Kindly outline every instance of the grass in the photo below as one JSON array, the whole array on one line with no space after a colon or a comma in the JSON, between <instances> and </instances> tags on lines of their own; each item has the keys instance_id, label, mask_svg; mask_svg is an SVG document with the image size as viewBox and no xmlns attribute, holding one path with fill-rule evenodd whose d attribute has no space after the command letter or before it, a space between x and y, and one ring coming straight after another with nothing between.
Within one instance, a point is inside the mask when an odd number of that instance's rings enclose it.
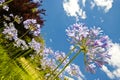
<instances>
[{"instance_id":1,"label":"grass","mask_svg":"<svg viewBox=\"0 0 120 80\"><path fill-rule=\"evenodd\" d=\"M30 62L28 58L27 60L23 55L23 57L19 57L15 59L10 58L9 54L8 56L8 51L3 47L5 46L0 45L0 80L44 80L43 77L43 73L42 73L36 69L36 65L35 64Z\"/></svg>"},{"instance_id":2,"label":"grass","mask_svg":"<svg viewBox=\"0 0 120 80\"><path fill-rule=\"evenodd\" d=\"M13 60L10 58L9 57L6 50L4 50L4 49L0 44L0 80L32 80L31 76L28 74L19 66L18 65L15 60Z\"/></svg>"}]
</instances>

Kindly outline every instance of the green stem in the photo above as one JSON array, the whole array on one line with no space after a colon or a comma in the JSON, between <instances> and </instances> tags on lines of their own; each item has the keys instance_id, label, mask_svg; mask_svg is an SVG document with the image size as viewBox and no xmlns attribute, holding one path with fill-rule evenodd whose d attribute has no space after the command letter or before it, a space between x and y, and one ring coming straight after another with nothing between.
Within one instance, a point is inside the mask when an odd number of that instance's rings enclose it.
<instances>
[{"instance_id":1,"label":"green stem","mask_svg":"<svg viewBox=\"0 0 120 80\"><path fill-rule=\"evenodd\" d=\"M10 0L8 1L3 3L3 5L0 5L0 7L5 5L13 1L14 0Z\"/></svg>"},{"instance_id":2,"label":"green stem","mask_svg":"<svg viewBox=\"0 0 120 80\"><path fill-rule=\"evenodd\" d=\"M27 51L23 54L21 54L25 51L23 51L19 53L17 53L19 54L12 58L12 60L13 60L20 56L20 55L23 56L27 55L28 53L32 51L32 49L31 49ZM8 63L10 62L9 60ZM18 52L19 52L19 51L18 50Z\"/></svg>"},{"instance_id":3,"label":"green stem","mask_svg":"<svg viewBox=\"0 0 120 80\"><path fill-rule=\"evenodd\" d=\"M2 23L4 19L3 17L1 20L0 18L0 23Z\"/></svg>"},{"instance_id":4,"label":"green stem","mask_svg":"<svg viewBox=\"0 0 120 80\"><path fill-rule=\"evenodd\" d=\"M21 49L17 49L17 50L13 49L14 51L13 53L12 52L10 56L13 57L13 58L17 56L19 51L20 53ZM15 56L13 57L13 56Z\"/></svg>"},{"instance_id":5,"label":"green stem","mask_svg":"<svg viewBox=\"0 0 120 80\"><path fill-rule=\"evenodd\" d=\"M19 55L17 55L13 57L13 56L14 55L10 56L11 58L12 59L8 61L8 63L12 61L18 57L23 51L20 53L19 54L18 52L21 50L17 50L19 51L17 52L17 51L16 50L13 54L16 52L17 53L18 53L18 54Z\"/></svg>"},{"instance_id":6,"label":"green stem","mask_svg":"<svg viewBox=\"0 0 120 80\"><path fill-rule=\"evenodd\" d=\"M66 68L76 57L80 54L81 50L79 50L72 58L66 65L67 66L63 67L63 69L57 74L55 76L52 80L55 80Z\"/></svg>"},{"instance_id":7,"label":"green stem","mask_svg":"<svg viewBox=\"0 0 120 80\"><path fill-rule=\"evenodd\" d=\"M28 30L20 37L19 38L25 37L24 36L31 30Z\"/></svg>"},{"instance_id":8,"label":"green stem","mask_svg":"<svg viewBox=\"0 0 120 80\"><path fill-rule=\"evenodd\" d=\"M48 78L48 80L49 80L50 76L57 70L68 57L69 56L70 56L76 47L76 45L66 56L59 64L50 74L51 74Z\"/></svg>"},{"instance_id":9,"label":"green stem","mask_svg":"<svg viewBox=\"0 0 120 80\"><path fill-rule=\"evenodd\" d=\"M21 56L23 57L32 51L34 50L32 49L29 50L22 55Z\"/></svg>"},{"instance_id":10,"label":"green stem","mask_svg":"<svg viewBox=\"0 0 120 80\"><path fill-rule=\"evenodd\" d=\"M31 52L33 49L31 49L29 50L24 53L23 52L25 51L23 51L14 57L13 59L15 59L21 55L22 56L24 56ZM22 53L23 53L23 54L22 55Z\"/></svg>"},{"instance_id":11,"label":"green stem","mask_svg":"<svg viewBox=\"0 0 120 80\"><path fill-rule=\"evenodd\" d=\"M21 55L23 54L21 53L25 52L20 50L22 49L19 50L15 52L18 53L18 54L13 57L13 59L15 59ZM20 53L17 52L21 51Z\"/></svg>"},{"instance_id":12,"label":"green stem","mask_svg":"<svg viewBox=\"0 0 120 80\"><path fill-rule=\"evenodd\" d=\"M3 30L4 28L5 27L0 27L0 30Z\"/></svg>"},{"instance_id":13,"label":"green stem","mask_svg":"<svg viewBox=\"0 0 120 80\"><path fill-rule=\"evenodd\" d=\"M13 46L13 42L12 42L9 44L8 45L7 49L8 51L12 49L14 45Z\"/></svg>"}]
</instances>

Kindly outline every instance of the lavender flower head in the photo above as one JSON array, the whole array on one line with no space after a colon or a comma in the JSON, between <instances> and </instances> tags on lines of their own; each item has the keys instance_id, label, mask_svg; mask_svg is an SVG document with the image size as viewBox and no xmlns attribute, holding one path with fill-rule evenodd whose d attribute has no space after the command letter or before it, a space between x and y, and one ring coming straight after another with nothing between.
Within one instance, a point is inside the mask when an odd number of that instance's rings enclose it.
<instances>
[{"instance_id":1,"label":"lavender flower head","mask_svg":"<svg viewBox=\"0 0 120 80\"><path fill-rule=\"evenodd\" d=\"M17 39L18 33L16 32L18 32L16 28L15 28L13 23L9 23L9 26L8 24L4 22L5 29L4 30L2 33L5 34L5 38L10 39L8 40L12 40L15 39L13 40Z\"/></svg>"},{"instance_id":2,"label":"lavender flower head","mask_svg":"<svg viewBox=\"0 0 120 80\"><path fill-rule=\"evenodd\" d=\"M15 41L14 46L19 47L23 48L21 49L23 50L27 50L28 48L28 46L24 40L17 38Z\"/></svg>"},{"instance_id":3,"label":"lavender flower head","mask_svg":"<svg viewBox=\"0 0 120 80\"><path fill-rule=\"evenodd\" d=\"M5 3L5 0L0 0L0 8L1 6L4 10L8 11L9 9L8 5L3 3Z\"/></svg>"},{"instance_id":4,"label":"lavender flower head","mask_svg":"<svg viewBox=\"0 0 120 80\"><path fill-rule=\"evenodd\" d=\"M30 34L31 33L35 36L39 36L41 28L40 29L40 24L37 24L37 23L36 19L28 19L23 22L24 26L25 29L29 29L30 30Z\"/></svg>"},{"instance_id":5,"label":"lavender flower head","mask_svg":"<svg viewBox=\"0 0 120 80\"><path fill-rule=\"evenodd\" d=\"M50 56L53 56L54 52L51 48L44 47L44 48L42 52L43 53L40 53L41 56L45 57L48 56L46 57Z\"/></svg>"},{"instance_id":6,"label":"lavender flower head","mask_svg":"<svg viewBox=\"0 0 120 80\"><path fill-rule=\"evenodd\" d=\"M52 58L55 59L58 63L61 63L63 61L62 65L66 65L69 62L69 57L66 56L65 52L59 51L58 50L57 51L53 51L51 48L46 48L46 47L44 48L43 53L39 54L42 55L43 57L49 57L49 58ZM64 60L66 58L66 60ZM66 57L67 57L67 58ZM64 60L64 61L63 60Z\"/></svg>"},{"instance_id":7,"label":"lavender flower head","mask_svg":"<svg viewBox=\"0 0 120 80\"><path fill-rule=\"evenodd\" d=\"M36 52L37 53L39 53L41 48L41 44L38 42L36 42L34 38L33 38L31 42L28 43L30 48L34 49Z\"/></svg>"},{"instance_id":8,"label":"lavender flower head","mask_svg":"<svg viewBox=\"0 0 120 80\"><path fill-rule=\"evenodd\" d=\"M97 66L100 67L106 63L107 63L107 59L109 58L110 60L110 55L108 55L108 48L112 47L111 46L111 42L112 43L108 36L107 35L103 35L101 28L97 27L99 28L94 27L89 29L84 24L80 23L79 24L77 23L75 24L73 24L70 28L69 26L67 30L66 28L67 35L71 41L71 42L73 45L77 45L81 50L84 54L84 62L88 71L92 72L96 72L92 70L94 69L90 69L90 68L94 68ZM94 65L95 67L91 66L93 67L90 66L94 63Z\"/></svg>"},{"instance_id":9,"label":"lavender flower head","mask_svg":"<svg viewBox=\"0 0 120 80\"><path fill-rule=\"evenodd\" d=\"M64 52L60 51L56 51L54 54L55 59L61 62L64 60L63 65L66 65L69 61L69 59L68 56L66 60L63 59L66 58L66 54Z\"/></svg>"},{"instance_id":10,"label":"lavender flower head","mask_svg":"<svg viewBox=\"0 0 120 80\"><path fill-rule=\"evenodd\" d=\"M0 6L6 1L4 0L0 0Z\"/></svg>"},{"instance_id":11,"label":"lavender flower head","mask_svg":"<svg viewBox=\"0 0 120 80\"><path fill-rule=\"evenodd\" d=\"M72 64L68 66L67 67L65 70L66 72L70 74L70 76L74 77L72 76L74 76L78 78L80 78L78 77L84 78L84 76L81 72L79 66L74 64Z\"/></svg>"},{"instance_id":12,"label":"lavender flower head","mask_svg":"<svg viewBox=\"0 0 120 80\"><path fill-rule=\"evenodd\" d=\"M41 64L43 69L46 69L51 68L49 69L54 70L56 67L57 66L56 63L55 59L47 58L49 57L43 57L45 58L41 59Z\"/></svg>"},{"instance_id":13,"label":"lavender flower head","mask_svg":"<svg viewBox=\"0 0 120 80\"><path fill-rule=\"evenodd\" d=\"M9 9L8 5L4 5L3 8L4 10L9 11Z\"/></svg>"},{"instance_id":14,"label":"lavender flower head","mask_svg":"<svg viewBox=\"0 0 120 80\"><path fill-rule=\"evenodd\" d=\"M76 24L78 23L74 24L70 27L69 26L67 30L66 28L67 35L73 39L71 40L75 43L79 43L82 39L82 38L86 38L89 33L88 34L89 30L84 24Z\"/></svg>"}]
</instances>

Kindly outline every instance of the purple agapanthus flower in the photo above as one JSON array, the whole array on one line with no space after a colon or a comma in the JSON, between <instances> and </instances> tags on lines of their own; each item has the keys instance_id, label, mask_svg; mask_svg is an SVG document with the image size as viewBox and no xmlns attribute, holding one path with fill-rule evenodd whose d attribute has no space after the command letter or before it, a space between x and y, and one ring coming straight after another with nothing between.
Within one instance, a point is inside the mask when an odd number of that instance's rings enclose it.
<instances>
[{"instance_id":1,"label":"purple agapanthus flower","mask_svg":"<svg viewBox=\"0 0 120 80\"><path fill-rule=\"evenodd\" d=\"M9 9L8 5L4 5L3 8L4 10L9 11Z\"/></svg>"},{"instance_id":2,"label":"purple agapanthus flower","mask_svg":"<svg viewBox=\"0 0 120 80\"><path fill-rule=\"evenodd\" d=\"M63 65L66 65L69 62L69 57L66 58L66 55L65 52L62 52L62 51L56 51L56 52L55 51L53 56L55 57L56 60L60 61L60 62L63 61ZM66 58L66 60L64 60ZM64 61L63 60L64 60Z\"/></svg>"},{"instance_id":3,"label":"purple agapanthus flower","mask_svg":"<svg viewBox=\"0 0 120 80\"><path fill-rule=\"evenodd\" d=\"M25 29L29 29L30 30L30 34L31 33L35 36L39 36L40 34L41 27L40 29L40 24L37 24L37 23L36 19L28 19L23 22L24 26Z\"/></svg>"},{"instance_id":4,"label":"purple agapanthus flower","mask_svg":"<svg viewBox=\"0 0 120 80\"><path fill-rule=\"evenodd\" d=\"M82 74L78 65L72 64L68 66L67 67L65 70L66 72L72 76L74 76L78 78L79 77L84 78L83 74Z\"/></svg>"},{"instance_id":5,"label":"purple agapanthus flower","mask_svg":"<svg viewBox=\"0 0 120 80\"><path fill-rule=\"evenodd\" d=\"M0 5L2 5L5 1L6 0L0 0Z\"/></svg>"},{"instance_id":6,"label":"purple agapanthus flower","mask_svg":"<svg viewBox=\"0 0 120 80\"><path fill-rule=\"evenodd\" d=\"M95 27L88 29L89 28L84 25L85 24L79 23L79 24L77 23L75 24L72 25L72 26L67 29L66 30L68 36L72 44L73 45L77 45L81 50L84 54L84 62L87 67L86 67L88 71L94 72L96 71L92 71L90 70L94 70L92 69L91 69L90 65L94 63L95 63L95 66L103 67L101 66L108 62L106 60L108 57L110 60L110 55L108 55L108 50L111 46L111 42L112 43L110 39L107 35L103 35L103 33L101 32L103 32L100 27L97 28Z\"/></svg>"},{"instance_id":7,"label":"purple agapanthus flower","mask_svg":"<svg viewBox=\"0 0 120 80\"><path fill-rule=\"evenodd\" d=\"M17 38L15 41L14 46L22 48L22 50L24 50L28 49L28 46L24 40Z\"/></svg>"},{"instance_id":8,"label":"purple agapanthus flower","mask_svg":"<svg viewBox=\"0 0 120 80\"><path fill-rule=\"evenodd\" d=\"M70 27L69 26L67 30L66 28L67 35L73 39L71 40L75 43L77 43L81 41L83 39L81 38L86 38L87 37L89 33L89 29L83 24L76 24L78 23L74 24Z\"/></svg>"},{"instance_id":9,"label":"purple agapanthus flower","mask_svg":"<svg viewBox=\"0 0 120 80\"><path fill-rule=\"evenodd\" d=\"M50 68L52 70L54 70L56 68L57 64L56 65L56 60L51 58L45 57L42 59L41 60L41 64L44 70L45 69Z\"/></svg>"},{"instance_id":10,"label":"purple agapanthus flower","mask_svg":"<svg viewBox=\"0 0 120 80\"><path fill-rule=\"evenodd\" d=\"M16 28L15 28L13 23L9 23L9 26L8 24L4 22L5 29L4 29L2 33L5 34L5 38L10 39L8 40L13 40L17 39L18 35L18 32Z\"/></svg>"},{"instance_id":11,"label":"purple agapanthus flower","mask_svg":"<svg viewBox=\"0 0 120 80\"><path fill-rule=\"evenodd\" d=\"M54 56L56 60L60 61L60 62L63 61L63 65L66 65L69 62L69 58L67 57L67 59L66 60L64 60L66 58L66 54L64 52L61 51L57 51L54 53ZM63 60L64 60L64 61Z\"/></svg>"},{"instance_id":12,"label":"purple agapanthus flower","mask_svg":"<svg viewBox=\"0 0 120 80\"><path fill-rule=\"evenodd\" d=\"M31 42L28 43L30 48L34 49L36 52L37 53L39 53L41 49L41 44L39 42L35 41L34 37Z\"/></svg>"},{"instance_id":13,"label":"purple agapanthus flower","mask_svg":"<svg viewBox=\"0 0 120 80\"><path fill-rule=\"evenodd\" d=\"M86 66L86 70L91 72L94 73L95 73L95 69L96 67L94 63L90 64Z\"/></svg>"},{"instance_id":14,"label":"purple agapanthus flower","mask_svg":"<svg viewBox=\"0 0 120 80\"><path fill-rule=\"evenodd\" d=\"M53 54L55 52L50 48L45 47L43 51L44 54Z\"/></svg>"},{"instance_id":15,"label":"purple agapanthus flower","mask_svg":"<svg viewBox=\"0 0 120 80\"><path fill-rule=\"evenodd\" d=\"M9 8L7 4L4 4L5 0L0 0L0 7L1 5L3 9L7 11L9 10Z\"/></svg>"}]
</instances>

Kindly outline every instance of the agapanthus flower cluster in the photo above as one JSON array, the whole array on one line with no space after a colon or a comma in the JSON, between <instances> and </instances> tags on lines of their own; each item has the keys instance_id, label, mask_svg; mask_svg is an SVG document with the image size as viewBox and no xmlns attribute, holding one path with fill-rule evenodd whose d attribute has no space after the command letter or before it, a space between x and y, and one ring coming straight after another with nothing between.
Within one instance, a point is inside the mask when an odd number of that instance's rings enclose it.
<instances>
[{"instance_id":1,"label":"agapanthus flower cluster","mask_svg":"<svg viewBox=\"0 0 120 80\"><path fill-rule=\"evenodd\" d=\"M54 59L47 57L43 57L45 58L41 59L41 64L43 69L50 69L51 71L55 69L57 67L55 59Z\"/></svg>"},{"instance_id":2,"label":"agapanthus flower cluster","mask_svg":"<svg viewBox=\"0 0 120 80\"><path fill-rule=\"evenodd\" d=\"M65 70L67 72L72 76L74 76L78 78L80 78L78 77L84 78L83 74L82 74L78 65L72 64L68 66Z\"/></svg>"},{"instance_id":3,"label":"agapanthus flower cluster","mask_svg":"<svg viewBox=\"0 0 120 80\"><path fill-rule=\"evenodd\" d=\"M5 10L8 11L9 10L9 6L8 8L7 4L3 4L5 3L5 0L0 0L0 9L1 7Z\"/></svg>"},{"instance_id":4,"label":"agapanthus flower cluster","mask_svg":"<svg viewBox=\"0 0 120 80\"><path fill-rule=\"evenodd\" d=\"M28 43L30 47L36 51L36 53L39 53L41 49L41 44L38 42L33 38L31 42Z\"/></svg>"},{"instance_id":5,"label":"agapanthus flower cluster","mask_svg":"<svg viewBox=\"0 0 120 80\"><path fill-rule=\"evenodd\" d=\"M69 62L69 58L68 57L65 61L64 58L66 58L66 56L65 52L60 51L56 51L54 54L54 56L56 59L57 60L61 62L64 60L63 65L65 65Z\"/></svg>"},{"instance_id":6,"label":"agapanthus flower cluster","mask_svg":"<svg viewBox=\"0 0 120 80\"><path fill-rule=\"evenodd\" d=\"M25 41L21 39L18 38L16 39L15 40L14 46L19 47L21 47L23 51L24 50L27 50L29 48Z\"/></svg>"},{"instance_id":7,"label":"agapanthus flower cluster","mask_svg":"<svg viewBox=\"0 0 120 80\"><path fill-rule=\"evenodd\" d=\"M40 34L41 27L40 29L40 24L37 24L37 23L36 19L28 19L23 22L24 26L25 29L29 29L30 30L30 34L31 33L35 36L39 36Z\"/></svg>"},{"instance_id":8,"label":"agapanthus flower cluster","mask_svg":"<svg viewBox=\"0 0 120 80\"><path fill-rule=\"evenodd\" d=\"M18 36L18 32L16 28L15 28L13 23L12 22L8 24L10 25L8 25L5 21L4 24L5 28L2 33L5 34L5 38L9 39L10 40L15 40Z\"/></svg>"},{"instance_id":9,"label":"agapanthus flower cluster","mask_svg":"<svg viewBox=\"0 0 120 80\"><path fill-rule=\"evenodd\" d=\"M5 1L6 0L0 0L0 5L2 5Z\"/></svg>"},{"instance_id":10,"label":"agapanthus flower cluster","mask_svg":"<svg viewBox=\"0 0 120 80\"><path fill-rule=\"evenodd\" d=\"M108 55L108 48L111 47L111 41L108 36L103 34L102 32L103 32L100 28L99 26L98 28L94 27L89 29L86 25L85 27L85 24L81 23L78 23L74 24L70 27L67 29L66 30L66 31L72 45L73 44L75 46L79 47L82 53L84 53L84 62L86 66L86 70L87 70L94 73L95 72L95 68L96 66L101 67L106 63L107 63L106 59L109 58L110 60L110 55Z\"/></svg>"},{"instance_id":11,"label":"agapanthus flower cluster","mask_svg":"<svg viewBox=\"0 0 120 80\"><path fill-rule=\"evenodd\" d=\"M53 51L51 48L47 48L45 47L42 53L39 54L43 56L43 59L46 59L46 61L50 61L50 60L55 61L54 63L56 66L55 65L54 70L57 66L58 63L60 63L60 61L64 59L66 55L63 51L61 55L61 52L59 51ZM41 61L41 62L45 64L45 61ZM63 63L64 64L66 61ZM48 59L49 60L47 60L47 59ZM49 65L49 67L50 67L50 66ZM56 63L57 63L57 64L56 64Z\"/></svg>"},{"instance_id":12,"label":"agapanthus flower cluster","mask_svg":"<svg viewBox=\"0 0 120 80\"><path fill-rule=\"evenodd\" d=\"M45 47L42 53L39 54L43 56L43 57L44 58L40 59L41 65L43 69L50 69L51 72L47 73L50 74L48 76L51 77L55 77L53 75L57 74L60 70L61 71L64 66L68 63L70 59L69 60L69 56L66 58L66 56L65 52L59 51L54 51L50 48L47 48ZM83 76L78 66L74 64L71 63L58 77L60 77L60 79L64 79L64 77L67 73L68 74L67 77L69 75L70 76L78 78L76 77L82 77L83 79ZM58 66L61 62L61 60L62 62L65 57L66 59L61 65L61 66L58 67ZM45 75L47 76L47 74Z\"/></svg>"}]
</instances>

